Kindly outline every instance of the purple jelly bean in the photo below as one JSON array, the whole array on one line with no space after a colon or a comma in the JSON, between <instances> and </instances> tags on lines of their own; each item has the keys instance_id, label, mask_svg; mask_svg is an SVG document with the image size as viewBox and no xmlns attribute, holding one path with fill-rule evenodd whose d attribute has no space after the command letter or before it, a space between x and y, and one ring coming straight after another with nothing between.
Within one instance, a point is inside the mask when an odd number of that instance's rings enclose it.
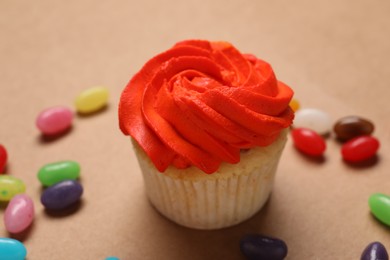
<instances>
[{"instance_id":1,"label":"purple jelly bean","mask_svg":"<svg viewBox=\"0 0 390 260\"><path fill-rule=\"evenodd\" d=\"M41 198L41 202L47 210L59 210L64 209L72 205L77 202L80 198L83 192L83 188L79 182L72 180L65 180L47 188L42 194Z\"/></svg>"},{"instance_id":2,"label":"purple jelly bean","mask_svg":"<svg viewBox=\"0 0 390 260\"><path fill-rule=\"evenodd\" d=\"M372 242L366 247L361 256L361 260L387 260L389 259L388 254L385 247L379 242Z\"/></svg>"},{"instance_id":3,"label":"purple jelly bean","mask_svg":"<svg viewBox=\"0 0 390 260\"><path fill-rule=\"evenodd\" d=\"M279 239L265 236L257 234L249 234L240 239L240 249L244 256L249 260L261 259L274 260L281 260L285 258L288 252L288 248L284 241Z\"/></svg>"}]
</instances>

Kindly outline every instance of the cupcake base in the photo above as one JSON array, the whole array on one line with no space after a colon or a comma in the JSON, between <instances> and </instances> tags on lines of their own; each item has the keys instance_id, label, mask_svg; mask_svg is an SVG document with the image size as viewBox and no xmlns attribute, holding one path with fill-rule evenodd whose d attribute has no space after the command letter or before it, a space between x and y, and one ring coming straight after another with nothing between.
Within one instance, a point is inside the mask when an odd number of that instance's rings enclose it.
<instances>
[{"instance_id":1,"label":"cupcake base","mask_svg":"<svg viewBox=\"0 0 390 260\"><path fill-rule=\"evenodd\" d=\"M271 192L278 163L286 141L287 132L285 129L274 143L266 147L258 147L241 152L241 158L239 163L235 164L222 163L220 169L212 174L207 174L195 167L190 167L186 169L177 169L171 166L163 173L159 172L144 152L134 140L133 142L134 148L143 175L146 191L150 201L157 210L169 219L183 226L198 229L218 229L235 225L249 219L263 207Z\"/></svg>"}]
</instances>

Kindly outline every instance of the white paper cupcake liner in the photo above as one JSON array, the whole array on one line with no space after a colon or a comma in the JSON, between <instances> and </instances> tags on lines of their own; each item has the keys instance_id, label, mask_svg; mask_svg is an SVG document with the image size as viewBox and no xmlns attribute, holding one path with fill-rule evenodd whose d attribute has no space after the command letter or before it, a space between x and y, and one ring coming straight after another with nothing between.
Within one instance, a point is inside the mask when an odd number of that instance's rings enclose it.
<instances>
[{"instance_id":1,"label":"white paper cupcake liner","mask_svg":"<svg viewBox=\"0 0 390 260\"><path fill-rule=\"evenodd\" d=\"M285 131L273 145L265 147L258 147L242 153L240 162L234 165L223 163L218 172L210 175L206 174L194 167L182 170L170 167L163 173L158 171L137 144L134 145L144 179L146 192L151 202L157 210L169 219L183 226L199 229L217 229L235 225L251 217L261 209L267 200L271 192L279 159L286 141Z\"/></svg>"}]
</instances>

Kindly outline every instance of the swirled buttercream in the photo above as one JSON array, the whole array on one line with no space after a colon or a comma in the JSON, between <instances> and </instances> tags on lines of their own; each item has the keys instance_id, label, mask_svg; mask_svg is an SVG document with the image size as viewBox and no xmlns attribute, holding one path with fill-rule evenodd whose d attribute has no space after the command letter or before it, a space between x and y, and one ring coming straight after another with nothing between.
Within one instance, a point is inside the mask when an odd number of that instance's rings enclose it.
<instances>
[{"instance_id":1,"label":"swirled buttercream","mask_svg":"<svg viewBox=\"0 0 390 260\"><path fill-rule=\"evenodd\" d=\"M242 54L233 46L226 42L213 42L197 40L186 40L178 43L171 48L148 61L130 81L122 93L119 105L119 122L122 132L133 137L146 153L159 171L163 173L170 164L180 169L194 165L206 173L214 173L222 162L238 163L240 159L240 150L260 146L267 146L277 138L281 130L291 125L294 114L289 104L294 92L286 85L277 80L271 66L266 62L252 55Z\"/></svg>"}]
</instances>

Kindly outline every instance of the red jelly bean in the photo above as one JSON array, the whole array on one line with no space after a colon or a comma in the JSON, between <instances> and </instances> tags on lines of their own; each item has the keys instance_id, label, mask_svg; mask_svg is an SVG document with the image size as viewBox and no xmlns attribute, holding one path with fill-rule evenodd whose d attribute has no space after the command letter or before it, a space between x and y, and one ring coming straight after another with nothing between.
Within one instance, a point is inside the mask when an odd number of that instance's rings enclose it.
<instances>
[{"instance_id":1,"label":"red jelly bean","mask_svg":"<svg viewBox=\"0 0 390 260\"><path fill-rule=\"evenodd\" d=\"M0 144L0 175L5 169L5 168L7 161L7 152L4 146Z\"/></svg>"},{"instance_id":2,"label":"red jelly bean","mask_svg":"<svg viewBox=\"0 0 390 260\"><path fill-rule=\"evenodd\" d=\"M350 140L342 146L341 152L344 160L350 162L358 162L366 160L374 156L379 148L380 144L378 140L375 138L371 136L361 136Z\"/></svg>"},{"instance_id":3,"label":"red jelly bean","mask_svg":"<svg viewBox=\"0 0 390 260\"><path fill-rule=\"evenodd\" d=\"M313 156L321 156L324 152L326 148L326 144L322 136L321 136L314 131L306 128L297 128L291 131L292 138L296 148L302 152L308 155Z\"/></svg>"}]
</instances>

